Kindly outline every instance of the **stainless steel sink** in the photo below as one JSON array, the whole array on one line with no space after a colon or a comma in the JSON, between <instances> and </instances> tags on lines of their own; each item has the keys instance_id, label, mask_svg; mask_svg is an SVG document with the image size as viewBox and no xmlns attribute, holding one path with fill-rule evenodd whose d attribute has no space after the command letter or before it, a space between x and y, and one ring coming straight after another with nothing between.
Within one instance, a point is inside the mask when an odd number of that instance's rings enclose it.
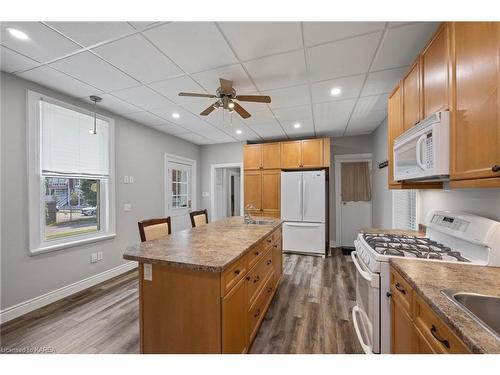
<instances>
[{"instance_id":1,"label":"stainless steel sink","mask_svg":"<svg viewBox=\"0 0 500 375\"><path fill-rule=\"evenodd\" d=\"M255 220L251 219L253 220L245 220L245 223L248 224L265 225L271 225L275 223L275 220Z\"/></svg>"},{"instance_id":2,"label":"stainless steel sink","mask_svg":"<svg viewBox=\"0 0 500 375\"><path fill-rule=\"evenodd\" d=\"M446 296L466 313L494 335L498 339L500 340L500 297L463 292L454 292L450 290L443 290L444 295Z\"/></svg>"}]
</instances>

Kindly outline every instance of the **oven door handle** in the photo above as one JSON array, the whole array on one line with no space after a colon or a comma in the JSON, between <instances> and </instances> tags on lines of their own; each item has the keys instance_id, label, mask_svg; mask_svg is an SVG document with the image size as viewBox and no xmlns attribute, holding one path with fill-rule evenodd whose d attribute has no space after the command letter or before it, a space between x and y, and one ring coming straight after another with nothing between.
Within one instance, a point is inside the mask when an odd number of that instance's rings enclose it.
<instances>
[{"instance_id":1,"label":"oven door handle","mask_svg":"<svg viewBox=\"0 0 500 375\"><path fill-rule=\"evenodd\" d=\"M351 253L351 257L356 268L358 272L365 280L369 282L372 287L378 287L375 282L374 278L373 278L371 273L363 269L359 262L357 254L357 251L352 251Z\"/></svg>"},{"instance_id":2,"label":"oven door handle","mask_svg":"<svg viewBox=\"0 0 500 375\"><path fill-rule=\"evenodd\" d=\"M365 354L373 354L372 348L364 342L359 325L358 321L356 317L356 314L360 315L360 310L358 306L354 306L352 310L352 319L355 332L358 338L358 341L363 350Z\"/></svg>"}]
</instances>

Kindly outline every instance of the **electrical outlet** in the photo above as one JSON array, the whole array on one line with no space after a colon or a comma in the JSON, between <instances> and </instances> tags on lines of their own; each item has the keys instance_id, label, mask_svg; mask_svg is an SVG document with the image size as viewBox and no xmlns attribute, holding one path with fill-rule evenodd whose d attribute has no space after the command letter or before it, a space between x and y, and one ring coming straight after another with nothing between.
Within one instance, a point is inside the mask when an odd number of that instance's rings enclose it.
<instances>
[{"instance_id":1,"label":"electrical outlet","mask_svg":"<svg viewBox=\"0 0 500 375\"><path fill-rule=\"evenodd\" d=\"M90 262L92 263L96 263L98 260L97 253L93 253L91 254L91 258Z\"/></svg>"},{"instance_id":2,"label":"electrical outlet","mask_svg":"<svg viewBox=\"0 0 500 375\"><path fill-rule=\"evenodd\" d=\"M98 252L97 253L97 260L99 261L103 260L103 253L104 252L100 251Z\"/></svg>"}]
</instances>

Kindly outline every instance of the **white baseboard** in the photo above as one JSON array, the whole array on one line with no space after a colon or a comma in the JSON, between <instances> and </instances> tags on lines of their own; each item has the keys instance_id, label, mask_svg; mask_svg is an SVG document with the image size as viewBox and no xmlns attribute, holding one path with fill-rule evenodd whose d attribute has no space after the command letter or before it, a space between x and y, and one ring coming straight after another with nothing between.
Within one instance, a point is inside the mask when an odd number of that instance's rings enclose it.
<instances>
[{"instance_id":1,"label":"white baseboard","mask_svg":"<svg viewBox=\"0 0 500 375\"><path fill-rule=\"evenodd\" d=\"M0 311L0 323L4 323L18 317L66 297L86 289L107 280L129 271L137 267L137 262L131 261L98 274L76 282L55 290L29 300L20 303Z\"/></svg>"},{"instance_id":2,"label":"white baseboard","mask_svg":"<svg viewBox=\"0 0 500 375\"><path fill-rule=\"evenodd\" d=\"M330 241L330 248L334 248L339 247L339 243L338 245L337 241Z\"/></svg>"}]
</instances>

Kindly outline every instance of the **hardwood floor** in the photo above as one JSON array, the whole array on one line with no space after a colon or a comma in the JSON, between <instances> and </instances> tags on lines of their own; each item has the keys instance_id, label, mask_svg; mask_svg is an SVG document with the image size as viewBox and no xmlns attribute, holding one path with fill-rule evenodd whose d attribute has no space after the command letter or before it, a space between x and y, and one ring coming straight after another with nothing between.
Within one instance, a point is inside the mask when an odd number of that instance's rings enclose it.
<instances>
[{"instance_id":1,"label":"hardwood floor","mask_svg":"<svg viewBox=\"0 0 500 375\"><path fill-rule=\"evenodd\" d=\"M339 251L335 251L333 256L326 259L299 255L284 255L284 273L281 285L262 324L250 352L255 353L362 353L352 326L350 313L355 297L355 273L353 263ZM5 324L0 329L0 346L3 352L14 351L19 348L41 348L42 352L69 353L139 353L139 345L137 271L132 271L82 292L42 308Z\"/></svg>"}]
</instances>

